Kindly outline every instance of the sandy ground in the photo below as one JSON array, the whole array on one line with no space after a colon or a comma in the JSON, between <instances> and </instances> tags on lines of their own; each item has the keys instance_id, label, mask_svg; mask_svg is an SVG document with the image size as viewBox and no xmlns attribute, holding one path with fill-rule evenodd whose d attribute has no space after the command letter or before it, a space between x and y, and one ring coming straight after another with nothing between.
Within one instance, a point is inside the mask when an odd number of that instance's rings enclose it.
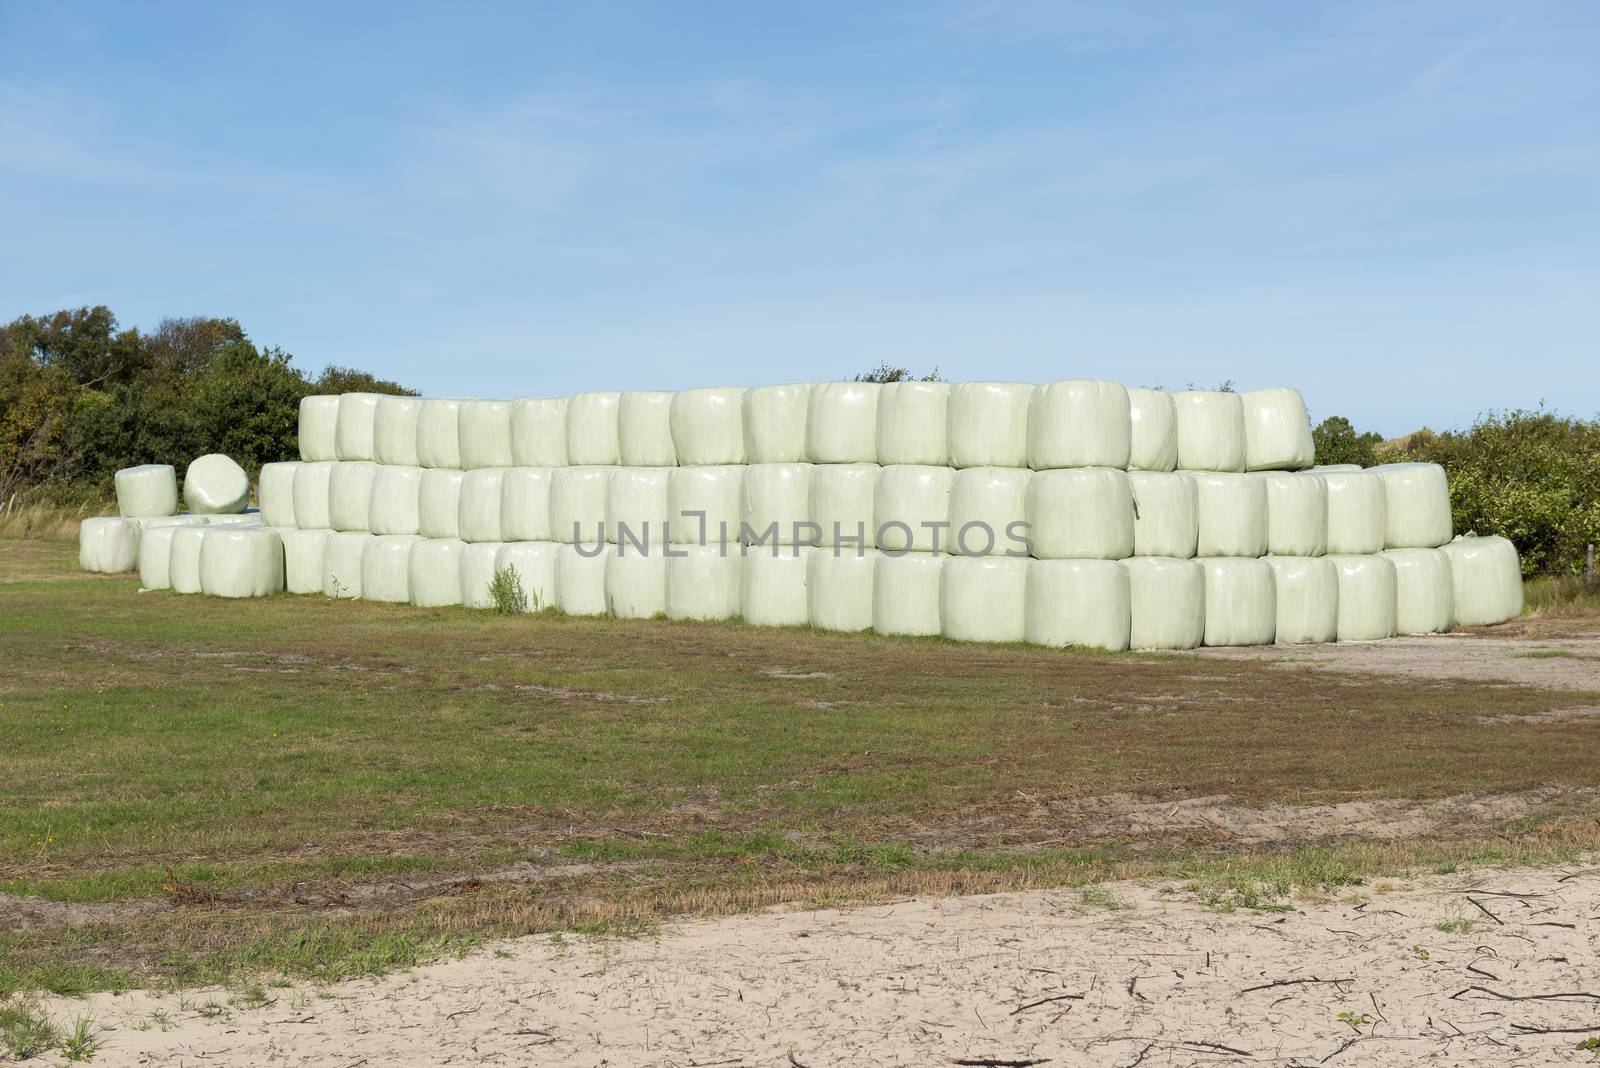
<instances>
[{"instance_id":1,"label":"sandy ground","mask_svg":"<svg viewBox=\"0 0 1600 1068\"><path fill-rule=\"evenodd\" d=\"M777 912L681 924L647 940L528 938L402 975L329 989L272 989L273 1004L225 1008L227 991L95 996L89 1004L105 1043L95 1063L107 1065L656 1065L660 1066L948 1064L1161 1065L1531 1065L1595 1063L1574 1044L1600 1029L1600 867L1566 871L1492 871L1354 888L1332 900L1295 902L1293 912L1214 911L1178 885L1111 884L1115 909L1072 890L906 902L840 911ZM52 1009L66 1019L85 1011L82 1002L61 1002Z\"/></svg>"}]
</instances>

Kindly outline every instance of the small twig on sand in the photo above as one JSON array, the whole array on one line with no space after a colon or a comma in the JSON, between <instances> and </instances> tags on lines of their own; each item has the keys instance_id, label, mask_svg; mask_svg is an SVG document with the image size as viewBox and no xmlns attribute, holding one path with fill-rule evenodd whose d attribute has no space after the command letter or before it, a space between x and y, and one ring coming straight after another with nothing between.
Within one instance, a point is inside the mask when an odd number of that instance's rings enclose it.
<instances>
[{"instance_id":1,"label":"small twig on sand","mask_svg":"<svg viewBox=\"0 0 1600 1068\"><path fill-rule=\"evenodd\" d=\"M1314 977L1278 980L1267 983L1245 988L1238 993L1242 994L1284 986L1310 984L1341 984L1355 982L1354 978L1323 979Z\"/></svg>"},{"instance_id":2,"label":"small twig on sand","mask_svg":"<svg viewBox=\"0 0 1600 1068\"><path fill-rule=\"evenodd\" d=\"M1470 992L1477 991L1499 1000L1513 1002L1548 1000L1562 1000L1585 999L1600 1001L1600 993L1580 991L1525 995L1509 995L1478 985L1471 985L1449 996L1451 1000L1456 1000Z\"/></svg>"},{"instance_id":3,"label":"small twig on sand","mask_svg":"<svg viewBox=\"0 0 1600 1068\"><path fill-rule=\"evenodd\" d=\"M1061 994L1040 999L1024 1004L1013 1010L1009 1015L1015 1016L1028 1009L1050 1003L1066 1000L1081 1000L1086 996L1082 994Z\"/></svg>"}]
</instances>

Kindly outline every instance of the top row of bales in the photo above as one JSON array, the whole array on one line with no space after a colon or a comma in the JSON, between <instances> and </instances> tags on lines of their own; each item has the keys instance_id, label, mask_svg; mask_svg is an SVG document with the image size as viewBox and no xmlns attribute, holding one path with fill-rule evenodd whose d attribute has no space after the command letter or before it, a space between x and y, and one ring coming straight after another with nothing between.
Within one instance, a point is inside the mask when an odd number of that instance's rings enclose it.
<instances>
[{"instance_id":1,"label":"top row of bales","mask_svg":"<svg viewBox=\"0 0 1600 1068\"><path fill-rule=\"evenodd\" d=\"M1315 462L1309 423L1301 393L1286 387L1245 392L1189 391L1171 393L1093 380L1065 380L1047 384L907 382L887 384L846 382L672 391L586 392L568 398L428 399L361 393L309 396L300 403L300 457L307 461L337 460L449 469L610 465L645 467L808 462L822 464L863 463L1046 469L1096 467L1154 471L1257 471L1305 469Z\"/></svg>"}]
</instances>

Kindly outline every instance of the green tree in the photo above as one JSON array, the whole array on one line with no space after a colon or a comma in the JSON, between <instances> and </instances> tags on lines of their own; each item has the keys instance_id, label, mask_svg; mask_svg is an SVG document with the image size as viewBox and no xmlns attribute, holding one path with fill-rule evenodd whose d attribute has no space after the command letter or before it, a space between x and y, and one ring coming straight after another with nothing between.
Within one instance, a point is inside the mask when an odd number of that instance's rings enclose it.
<instances>
[{"instance_id":1,"label":"green tree","mask_svg":"<svg viewBox=\"0 0 1600 1068\"><path fill-rule=\"evenodd\" d=\"M919 378L906 368L891 365L887 362L882 362L876 367L866 372L855 376L853 381L885 384L910 381L944 382L937 365L926 375Z\"/></svg>"},{"instance_id":2,"label":"green tree","mask_svg":"<svg viewBox=\"0 0 1600 1068\"><path fill-rule=\"evenodd\" d=\"M1343 416L1332 416L1319 423L1312 431L1316 461L1319 465L1338 464L1357 464L1363 467L1369 467L1381 462L1374 450L1385 440L1376 432L1357 433L1350 421Z\"/></svg>"},{"instance_id":3,"label":"green tree","mask_svg":"<svg viewBox=\"0 0 1600 1068\"><path fill-rule=\"evenodd\" d=\"M314 383L314 392L321 394L338 394L352 392L363 392L405 396L416 396L417 392L392 381L378 378L370 373L342 366L328 366Z\"/></svg>"}]
</instances>

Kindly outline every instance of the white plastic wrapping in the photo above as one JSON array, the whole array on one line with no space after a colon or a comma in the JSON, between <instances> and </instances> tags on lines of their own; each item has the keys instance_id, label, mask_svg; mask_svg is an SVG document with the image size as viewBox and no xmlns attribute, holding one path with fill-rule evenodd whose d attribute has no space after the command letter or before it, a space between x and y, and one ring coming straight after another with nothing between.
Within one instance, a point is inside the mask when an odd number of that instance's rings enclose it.
<instances>
[{"instance_id":1,"label":"white plastic wrapping","mask_svg":"<svg viewBox=\"0 0 1600 1068\"><path fill-rule=\"evenodd\" d=\"M908 381L882 384L878 399L876 439L877 462L883 465L920 465L942 467L948 465L948 408L951 386L942 382Z\"/></svg>"},{"instance_id":2,"label":"white plastic wrapping","mask_svg":"<svg viewBox=\"0 0 1600 1068\"><path fill-rule=\"evenodd\" d=\"M1320 474L1306 472L1276 472L1261 475L1267 494L1267 551L1273 555L1308 557L1323 556L1327 550L1328 516L1328 488Z\"/></svg>"},{"instance_id":3,"label":"white plastic wrapping","mask_svg":"<svg viewBox=\"0 0 1600 1068\"><path fill-rule=\"evenodd\" d=\"M1368 471L1324 471L1319 473L1327 488L1328 525L1326 547L1327 554L1362 555L1376 553L1384 548L1387 524L1386 495L1383 479Z\"/></svg>"},{"instance_id":4,"label":"white plastic wrapping","mask_svg":"<svg viewBox=\"0 0 1600 1068\"><path fill-rule=\"evenodd\" d=\"M1265 560L1213 556L1197 558L1205 573L1205 613L1204 644L1208 646L1241 646L1271 644L1276 637L1276 593L1272 569Z\"/></svg>"},{"instance_id":5,"label":"white plastic wrapping","mask_svg":"<svg viewBox=\"0 0 1600 1068\"><path fill-rule=\"evenodd\" d=\"M877 411L880 384L860 382L826 382L812 387L807 414L806 459L817 464L876 463Z\"/></svg>"},{"instance_id":6,"label":"white plastic wrapping","mask_svg":"<svg viewBox=\"0 0 1600 1068\"><path fill-rule=\"evenodd\" d=\"M815 629L830 631L855 632L871 629L873 625L874 591L874 569L878 554L870 550L858 552L852 547L841 549L823 547L812 550L808 558L806 587L809 624Z\"/></svg>"},{"instance_id":7,"label":"white plastic wrapping","mask_svg":"<svg viewBox=\"0 0 1600 1068\"><path fill-rule=\"evenodd\" d=\"M419 607L432 607L462 604L462 586L461 563L465 543L459 539L422 539L411 546L407 566L407 585L410 604Z\"/></svg>"},{"instance_id":8,"label":"white plastic wrapping","mask_svg":"<svg viewBox=\"0 0 1600 1068\"><path fill-rule=\"evenodd\" d=\"M605 547L589 544L583 545L564 543L559 546L557 557L556 605L563 613L576 616L591 616L604 615L606 611L605 572Z\"/></svg>"},{"instance_id":9,"label":"white plastic wrapping","mask_svg":"<svg viewBox=\"0 0 1600 1068\"><path fill-rule=\"evenodd\" d=\"M90 517L80 521L79 540L79 556L80 568L85 571L108 573L120 573L134 570L139 566L141 527L136 519L117 517Z\"/></svg>"},{"instance_id":10,"label":"white plastic wrapping","mask_svg":"<svg viewBox=\"0 0 1600 1068\"><path fill-rule=\"evenodd\" d=\"M1198 540L1198 488L1195 480L1187 475L1169 471L1140 471L1127 473L1135 511L1133 527L1134 548L1132 555L1189 559L1196 555Z\"/></svg>"},{"instance_id":11,"label":"white plastic wrapping","mask_svg":"<svg viewBox=\"0 0 1600 1068\"><path fill-rule=\"evenodd\" d=\"M553 470L545 467L515 467L506 469L502 480L501 529L506 541L554 541L550 521L549 499Z\"/></svg>"},{"instance_id":12,"label":"white plastic wrapping","mask_svg":"<svg viewBox=\"0 0 1600 1068\"><path fill-rule=\"evenodd\" d=\"M1513 544L1503 537L1463 535L1440 547L1450 561L1453 590L1455 625L1478 626L1498 624L1519 616L1523 610L1524 596L1520 562Z\"/></svg>"},{"instance_id":13,"label":"white plastic wrapping","mask_svg":"<svg viewBox=\"0 0 1600 1068\"><path fill-rule=\"evenodd\" d=\"M503 542L501 508L505 468L475 468L464 472L458 502L458 536L465 542Z\"/></svg>"},{"instance_id":14,"label":"white plastic wrapping","mask_svg":"<svg viewBox=\"0 0 1600 1068\"><path fill-rule=\"evenodd\" d=\"M425 540L417 535L382 535L372 537L364 543L362 556L360 598L367 600L394 603L405 603L410 601L409 572L409 559L414 546Z\"/></svg>"},{"instance_id":15,"label":"white plastic wrapping","mask_svg":"<svg viewBox=\"0 0 1600 1068\"><path fill-rule=\"evenodd\" d=\"M294 515L294 526L301 529L331 529L330 512L330 480L336 462L330 461L301 462L293 474L292 496Z\"/></svg>"},{"instance_id":16,"label":"white plastic wrapping","mask_svg":"<svg viewBox=\"0 0 1600 1068\"><path fill-rule=\"evenodd\" d=\"M467 608L482 609L493 607L494 602L489 589L494 580L500 551L504 546L504 542L479 542L464 544L460 556L460 578L461 604Z\"/></svg>"},{"instance_id":17,"label":"white plastic wrapping","mask_svg":"<svg viewBox=\"0 0 1600 1068\"><path fill-rule=\"evenodd\" d=\"M741 494L741 540L747 545L801 545L814 544L818 539L817 529L811 525L810 499L813 464L800 463L753 463L744 467Z\"/></svg>"},{"instance_id":18,"label":"white plastic wrapping","mask_svg":"<svg viewBox=\"0 0 1600 1068\"><path fill-rule=\"evenodd\" d=\"M678 393L672 398L670 416L671 433L678 465L709 465L742 464L746 462L743 410L744 389L739 388L703 388Z\"/></svg>"},{"instance_id":19,"label":"white plastic wrapping","mask_svg":"<svg viewBox=\"0 0 1600 1068\"><path fill-rule=\"evenodd\" d=\"M202 592L200 566L201 551L206 531L204 526L178 528L173 534L168 564L168 585L176 594L198 594Z\"/></svg>"},{"instance_id":20,"label":"white plastic wrapping","mask_svg":"<svg viewBox=\"0 0 1600 1068\"><path fill-rule=\"evenodd\" d=\"M1248 391L1240 395L1245 424L1246 468L1252 471L1275 470L1301 470L1313 465L1315 457L1310 424L1302 395L1296 389L1282 387Z\"/></svg>"},{"instance_id":21,"label":"white plastic wrapping","mask_svg":"<svg viewBox=\"0 0 1600 1068\"><path fill-rule=\"evenodd\" d=\"M949 529L941 532L940 548L949 554L973 556L1014 553L1026 554L1028 485L1034 474L1026 469L998 467L976 467L959 471L952 487Z\"/></svg>"},{"instance_id":22,"label":"white plastic wrapping","mask_svg":"<svg viewBox=\"0 0 1600 1068\"><path fill-rule=\"evenodd\" d=\"M1029 560L1015 558L953 556L943 563L941 585L941 631L944 637L958 641L1019 642L1024 640L1026 629L1026 591Z\"/></svg>"},{"instance_id":23,"label":"white plastic wrapping","mask_svg":"<svg viewBox=\"0 0 1600 1068\"><path fill-rule=\"evenodd\" d=\"M380 465L374 473L368 511L368 529L377 534L417 534L421 532L421 487L429 472L417 466ZM447 476L459 472L446 472Z\"/></svg>"},{"instance_id":24,"label":"white plastic wrapping","mask_svg":"<svg viewBox=\"0 0 1600 1068\"><path fill-rule=\"evenodd\" d=\"M558 607L557 586L557 570L559 557L563 546L549 541L506 542L497 549L495 564L496 572L513 570L527 598L527 611L536 612Z\"/></svg>"},{"instance_id":25,"label":"white plastic wrapping","mask_svg":"<svg viewBox=\"0 0 1600 1068\"><path fill-rule=\"evenodd\" d=\"M1032 560L1028 566L1025 624L1025 641L1050 647L1084 646L1117 651L1128 649L1131 632L1130 584L1127 569L1120 561L1099 559Z\"/></svg>"},{"instance_id":26,"label":"white plastic wrapping","mask_svg":"<svg viewBox=\"0 0 1600 1068\"><path fill-rule=\"evenodd\" d=\"M1440 465L1431 463L1394 463L1373 467L1370 472L1382 479L1385 489L1385 541L1388 548L1434 548L1449 542L1453 535L1453 520L1446 472Z\"/></svg>"},{"instance_id":27,"label":"white plastic wrapping","mask_svg":"<svg viewBox=\"0 0 1600 1068\"><path fill-rule=\"evenodd\" d=\"M1028 465L1036 470L1088 467L1127 468L1131 455L1131 413L1129 392L1117 382L1075 379L1058 381L1039 386L1033 393L1029 419Z\"/></svg>"},{"instance_id":28,"label":"white plastic wrapping","mask_svg":"<svg viewBox=\"0 0 1600 1068\"><path fill-rule=\"evenodd\" d=\"M326 537L332 531L320 530L279 529L277 533L280 539L284 558L284 589L291 594L316 594L322 592Z\"/></svg>"},{"instance_id":29,"label":"white plastic wrapping","mask_svg":"<svg viewBox=\"0 0 1600 1068\"><path fill-rule=\"evenodd\" d=\"M1184 391L1172 395L1175 412L1178 449L1177 464L1182 470L1240 472L1245 470L1247 457L1243 405L1239 395L1231 392L1201 391Z\"/></svg>"},{"instance_id":30,"label":"white plastic wrapping","mask_svg":"<svg viewBox=\"0 0 1600 1068\"><path fill-rule=\"evenodd\" d=\"M679 462L674 444L671 416L675 393L666 391L633 391L622 393L619 402L619 458L622 465L632 467L675 467Z\"/></svg>"},{"instance_id":31,"label":"white plastic wrapping","mask_svg":"<svg viewBox=\"0 0 1600 1068\"><path fill-rule=\"evenodd\" d=\"M737 618L740 610L743 561L736 545L688 545L667 558L666 616L675 620L721 620Z\"/></svg>"},{"instance_id":32,"label":"white plastic wrapping","mask_svg":"<svg viewBox=\"0 0 1600 1068\"><path fill-rule=\"evenodd\" d=\"M430 399L423 400L418 413L415 440L418 466L430 469L461 469L459 426L459 412L463 402L458 399Z\"/></svg>"},{"instance_id":33,"label":"white plastic wrapping","mask_svg":"<svg viewBox=\"0 0 1600 1068\"><path fill-rule=\"evenodd\" d=\"M429 468L422 471L419 479L418 502L419 515L418 532L428 538L459 538L460 494L465 475L459 469Z\"/></svg>"},{"instance_id":34,"label":"white plastic wrapping","mask_svg":"<svg viewBox=\"0 0 1600 1068\"><path fill-rule=\"evenodd\" d=\"M123 517L163 517L175 515L178 511L178 490L175 467L162 464L147 464L121 469L115 473L114 479L119 515Z\"/></svg>"},{"instance_id":35,"label":"white plastic wrapping","mask_svg":"<svg viewBox=\"0 0 1600 1068\"><path fill-rule=\"evenodd\" d=\"M191 517L196 521L211 526L259 527L264 525L261 521L259 511L249 511L242 513L223 515L197 516ZM142 524L149 521L141 521Z\"/></svg>"},{"instance_id":36,"label":"white plastic wrapping","mask_svg":"<svg viewBox=\"0 0 1600 1068\"><path fill-rule=\"evenodd\" d=\"M330 473L329 482L329 528L344 531L370 530L370 510L378 465L370 461L343 461L335 464Z\"/></svg>"},{"instance_id":37,"label":"white plastic wrapping","mask_svg":"<svg viewBox=\"0 0 1600 1068\"><path fill-rule=\"evenodd\" d=\"M658 556L665 545L669 518L671 514L669 492L670 470L663 467L620 467L613 471L608 483L605 508L605 539L614 544L625 544L636 554L642 551Z\"/></svg>"},{"instance_id":38,"label":"white plastic wrapping","mask_svg":"<svg viewBox=\"0 0 1600 1068\"><path fill-rule=\"evenodd\" d=\"M1336 565L1326 557L1294 556L1271 556L1264 559L1273 572L1276 606L1276 623L1275 640L1279 645L1334 642L1338 634L1339 580Z\"/></svg>"},{"instance_id":39,"label":"white plastic wrapping","mask_svg":"<svg viewBox=\"0 0 1600 1068\"><path fill-rule=\"evenodd\" d=\"M298 415L298 441L300 460L305 461L332 461L337 459L337 426L340 398L336 395L314 395L304 397L300 400Z\"/></svg>"},{"instance_id":40,"label":"white plastic wrapping","mask_svg":"<svg viewBox=\"0 0 1600 1068\"><path fill-rule=\"evenodd\" d=\"M284 585L284 552L279 533L262 528L225 528L209 528L202 539L199 564L201 591L207 595L229 598L263 597L282 592Z\"/></svg>"},{"instance_id":41,"label":"white plastic wrapping","mask_svg":"<svg viewBox=\"0 0 1600 1068\"><path fill-rule=\"evenodd\" d=\"M145 589L157 590L170 588L169 572L172 540L177 530L183 527L170 526L141 530L137 558L140 586ZM80 544L80 566L82 566L82 548ZM80 541L82 536L80 525Z\"/></svg>"},{"instance_id":42,"label":"white plastic wrapping","mask_svg":"<svg viewBox=\"0 0 1600 1068\"><path fill-rule=\"evenodd\" d=\"M513 462L511 439L511 401L494 399L463 400L458 415L458 426L461 467L466 470L495 467L500 468L511 466Z\"/></svg>"},{"instance_id":43,"label":"white plastic wrapping","mask_svg":"<svg viewBox=\"0 0 1600 1068\"><path fill-rule=\"evenodd\" d=\"M844 545L851 547L873 548L874 542L874 515L876 487L880 469L876 463L815 465L811 471L809 508L812 520L819 530L818 543L823 546Z\"/></svg>"},{"instance_id":44,"label":"white plastic wrapping","mask_svg":"<svg viewBox=\"0 0 1600 1068\"><path fill-rule=\"evenodd\" d=\"M514 466L556 468L568 465L567 438L567 413L569 402L565 397L521 398L513 402L511 420L512 451Z\"/></svg>"},{"instance_id":45,"label":"white plastic wrapping","mask_svg":"<svg viewBox=\"0 0 1600 1068\"><path fill-rule=\"evenodd\" d=\"M676 467L669 472L668 514L670 541L676 544L716 544L739 541L742 490L745 467L738 465Z\"/></svg>"},{"instance_id":46,"label":"white plastic wrapping","mask_svg":"<svg viewBox=\"0 0 1600 1068\"><path fill-rule=\"evenodd\" d=\"M295 472L301 464L297 461L263 464L258 477L257 492L260 513L265 524L276 527L294 527L298 525L295 516L293 491Z\"/></svg>"},{"instance_id":47,"label":"white plastic wrapping","mask_svg":"<svg viewBox=\"0 0 1600 1068\"><path fill-rule=\"evenodd\" d=\"M1026 467L1028 462L1029 414L1034 387L1025 384L992 382L969 382L955 385L951 393L948 411L948 441L951 466L958 468L991 467Z\"/></svg>"},{"instance_id":48,"label":"white plastic wrapping","mask_svg":"<svg viewBox=\"0 0 1600 1068\"><path fill-rule=\"evenodd\" d=\"M419 465L417 449L417 427L423 401L417 397L385 395L379 398L374 417L374 458L379 464L415 467Z\"/></svg>"},{"instance_id":49,"label":"white plastic wrapping","mask_svg":"<svg viewBox=\"0 0 1600 1068\"><path fill-rule=\"evenodd\" d=\"M362 597L363 558L367 546L377 539L375 534L359 532L330 532L324 540L321 589L324 596L336 599L356 599Z\"/></svg>"},{"instance_id":50,"label":"white plastic wrapping","mask_svg":"<svg viewBox=\"0 0 1600 1068\"><path fill-rule=\"evenodd\" d=\"M1171 395L1161 389L1129 388L1130 442L1129 470L1168 472L1177 469L1178 445L1175 405Z\"/></svg>"},{"instance_id":51,"label":"white plastic wrapping","mask_svg":"<svg viewBox=\"0 0 1600 1068\"><path fill-rule=\"evenodd\" d=\"M1339 472L1356 472L1364 470L1359 464L1328 464L1326 465L1318 465L1311 468L1310 471L1318 473Z\"/></svg>"},{"instance_id":52,"label":"white plastic wrapping","mask_svg":"<svg viewBox=\"0 0 1600 1068\"><path fill-rule=\"evenodd\" d=\"M188 510L195 514L235 514L243 511L249 505L250 485L248 477L243 468L230 458L214 452L198 458L189 464L184 477L183 497Z\"/></svg>"},{"instance_id":53,"label":"white plastic wrapping","mask_svg":"<svg viewBox=\"0 0 1600 1068\"><path fill-rule=\"evenodd\" d=\"M879 553L873 570L873 630L880 635L935 636L941 633L940 596L942 569L947 556L942 552L910 552L897 556Z\"/></svg>"},{"instance_id":54,"label":"white plastic wrapping","mask_svg":"<svg viewBox=\"0 0 1600 1068\"><path fill-rule=\"evenodd\" d=\"M890 551L934 551L936 534L948 536L948 532L939 530L948 522L951 494L956 474L952 468L940 466L898 464L882 467L877 476L873 507L874 542L881 548ZM945 548L941 537L937 547Z\"/></svg>"},{"instance_id":55,"label":"white plastic wrapping","mask_svg":"<svg viewBox=\"0 0 1600 1068\"><path fill-rule=\"evenodd\" d=\"M668 558L658 550L645 555L632 546L612 545L607 550L604 580L608 613L618 619L649 619L666 612L666 590Z\"/></svg>"},{"instance_id":56,"label":"white plastic wrapping","mask_svg":"<svg viewBox=\"0 0 1600 1068\"><path fill-rule=\"evenodd\" d=\"M336 427L336 459L346 461L374 460L375 432L375 416L380 395L372 393L348 393L340 395Z\"/></svg>"},{"instance_id":57,"label":"white plastic wrapping","mask_svg":"<svg viewBox=\"0 0 1600 1068\"><path fill-rule=\"evenodd\" d=\"M1396 579L1396 633L1403 635L1421 635L1448 632L1454 624L1454 589L1449 557L1442 550L1433 548L1401 548L1386 550L1380 554L1394 566Z\"/></svg>"},{"instance_id":58,"label":"white plastic wrapping","mask_svg":"<svg viewBox=\"0 0 1600 1068\"><path fill-rule=\"evenodd\" d=\"M814 550L807 546L783 545L774 550L772 546L750 549L743 558L740 595L741 617L748 624L760 626L803 626L809 623L807 576L809 556Z\"/></svg>"},{"instance_id":59,"label":"white plastic wrapping","mask_svg":"<svg viewBox=\"0 0 1600 1068\"><path fill-rule=\"evenodd\" d=\"M592 465L615 466L620 461L619 412L620 392L587 392L574 395L568 403L566 418L568 464L576 466Z\"/></svg>"},{"instance_id":60,"label":"white plastic wrapping","mask_svg":"<svg viewBox=\"0 0 1600 1068\"><path fill-rule=\"evenodd\" d=\"M1135 554L1135 508L1127 473L1119 469L1099 467L1047 469L1036 472L1029 481L1026 500L1027 534L1032 546L1032 555L1042 559L1089 559L1118 560Z\"/></svg>"},{"instance_id":61,"label":"white plastic wrapping","mask_svg":"<svg viewBox=\"0 0 1600 1068\"><path fill-rule=\"evenodd\" d=\"M810 396L812 387L808 384L787 384L754 388L746 391L743 403L743 415L747 463L751 464L772 463L796 463L808 460L806 443Z\"/></svg>"},{"instance_id":62,"label":"white plastic wrapping","mask_svg":"<svg viewBox=\"0 0 1600 1068\"><path fill-rule=\"evenodd\" d=\"M606 502L610 477L615 469L611 467L566 467L553 470L550 491L550 525L554 540L566 543L598 544L605 541Z\"/></svg>"},{"instance_id":63,"label":"white plastic wrapping","mask_svg":"<svg viewBox=\"0 0 1600 1068\"><path fill-rule=\"evenodd\" d=\"M1189 471L1184 473L1196 484L1198 526L1197 555L1204 557L1260 557L1266 553L1268 542L1267 488L1264 475L1210 471Z\"/></svg>"},{"instance_id":64,"label":"white plastic wrapping","mask_svg":"<svg viewBox=\"0 0 1600 1068\"><path fill-rule=\"evenodd\" d=\"M1395 636L1397 629L1397 593L1396 568L1391 561L1379 555L1353 554L1331 554L1326 557L1336 568L1339 586L1337 641L1375 641Z\"/></svg>"},{"instance_id":65,"label":"white plastic wrapping","mask_svg":"<svg viewBox=\"0 0 1600 1068\"><path fill-rule=\"evenodd\" d=\"M1141 650L1182 650L1196 648L1202 644L1205 631L1205 570L1197 560L1154 557L1135 557L1122 561L1129 575L1130 603L1130 648Z\"/></svg>"}]
</instances>

